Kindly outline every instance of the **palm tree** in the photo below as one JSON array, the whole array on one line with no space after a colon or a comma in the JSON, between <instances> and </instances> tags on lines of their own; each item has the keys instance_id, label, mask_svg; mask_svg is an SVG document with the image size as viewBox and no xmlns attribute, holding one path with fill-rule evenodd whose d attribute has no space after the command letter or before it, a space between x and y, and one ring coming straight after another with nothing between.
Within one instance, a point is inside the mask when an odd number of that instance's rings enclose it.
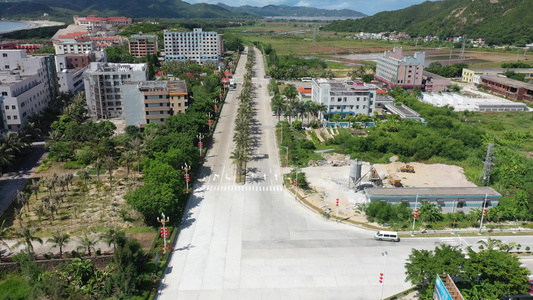
<instances>
[{"instance_id":1,"label":"palm tree","mask_svg":"<svg viewBox=\"0 0 533 300\"><path fill-rule=\"evenodd\" d=\"M91 250L95 250L95 248L94 246L98 243L99 239L93 236L89 236L86 234L85 233L83 237L79 237L78 240L81 245L77 247L78 250L83 249L84 251L87 250L88 254L88 256L91 256Z\"/></svg>"},{"instance_id":2,"label":"palm tree","mask_svg":"<svg viewBox=\"0 0 533 300\"><path fill-rule=\"evenodd\" d=\"M102 160L99 158L97 158L94 164L94 166L97 172L97 180L100 181L99 176L100 172L102 168L103 164Z\"/></svg>"},{"instance_id":3,"label":"palm tree","mask_svg":"<svg viewBox=\"0 0 533 300\"><path fill-rule=\"evenodd\" d=\"M130 162L133 161L134 157L135 157L135 153L132 151L126 151L122 153L122 157L124 162L126 163L127 171L127 181L129 178L130 166Z\"/></svg>"},{"instance_id":4,"label":"palm tree","mask_svg":"<svg viewBox=\"0 0 533 300\"><path fill-rule=\"evenodd\" d=\"M40 189L40 185L38 180L34 179L33 178L30 186L30 190L35 194L36 200L37 202L38 200L38 194Z\"/></svg>"},{"instance_id":5,"label":"palm tree","mask_svg":"<svg viewBox=\"0 0 533 300\"><path fill-rule=\"evenodd\" d=\"M280 116L280 113L284 111L285 110L286 102L284 98L278 93L276 94L275 94L271 101L272 109L272 110L276 112L276 115L279 121Z\"/></svg>"},{"instance_id":6,"label":"palm tree","mask_svg":"<svg viewBox=\"0 0 533 300\"><path fill-rule=\"evenodd\" d=\"M117 229L116 225L115 228L110 228L101 235L101 239L109 246L113 245L113 250L115 253L117 243L121 241L120 240L125 238L125 233L121 230Z\"/></svg>"},{"instance_id":7,"label":"palm tree","mask_svg":"<svg viewBox=\"0 0 533 300\"><path fill-rule=\"evenodd\" d=\"M80 177L82 177L84 181L84 185L87 185L87 179L90 178L90 174L89 170L85 169L82 169L80 172Z\"/></svg>"},{"instance_id":8,"label":"palm tree","mask_svg":"<svg viewBox=\"0 0 533 300\"><path fill-rule=\"evenodd\" d=\"M54 248L58 247L60 252L60 258L62 258L63 248L64 247L70 242L70 237L67 233L56 231L58 232L53 233L51 238L46 241L49 243L53 243L52 248Z\"/></svg>"},{"instance_id":9,"label":"palm tree","mask_svg":"<svg viewBox=\"0 0 533 300\"><path fill-rule=\"evenodd\" d=\"M136 153L138 162L138 172L140 175L140 163L141 157L143 150L143 144L140 138L137 137L132 140L129 143L130 148Z\"/></svg>"},{"instance_id":10,"label":"palm tree","mask_svg":"<svg viewBox=\"0 0 533 300\"><path fill-rule=\"evenodd\" d=\"M5 242L5 241L7 234L8 228L6 228L4 227L5 223L5 220L4 220L1 225L0 228L0 244L8 248L6 249L10 249L9 245ZM0 261L1 263L2 253L4 252L0 251Z\"/></svg>"},{"instance_id":11,"label":"palm tree","mask_svg":"<svg viewBox=\"0 0 533 300\"><path fill-rule=\"evenodd\" d=\"M24 207L26 204L27 210L28 212L29 210L29 198L27 194L22 192L19 189L16 193L16 200L18 204Z\"/></svg>"},{"instance_id":12,"label":"palm tree","mask_svg":"<svg viewBox=\"0 0 533 300\"><path fill-rule=\"evenodd\" d=\"M3 172L3 166L7 166L11 165L15 157L12 153L14 149L11 149L7 143L5 143L0 137L0 176L2 176Z\"/></svg>"},{"instance_id":13,"label":"palm tree","mask_svg":"<svg viewBox=\"0 0 533 300\"><path fill-rule=\"evenodd\" d=\"M107 160L107 164L109 175L109 179L110 187L112 187L112 173L114 164L114 160L112 156L108 156Z\"/></svg>"},{"instance_id":14,"label":"palm tree","mask_svg":"<svg viewBox=\"0 0 533 300\"><path fill-rule=\"evenodd\" d=\"M493 239L489 237L487 241L483 240L479 240L478 243L482 247L488 250L493 250L497 247L502 244L501 240L497 239Z\"/></svg>"},{"instance_id":15,"label":"palm tree","mask_svg":"<svg viewBox=\"0 0 533 300\"><path fill-rule=\"evenodd\" d=\"M21 240L12 246L16 248L17 248L23 245L27 247L26 248L25 250L29 253L33 253L34 252L34 248L32 242L34 242L35 241L41 243L39 244L43 244L43 240L38 237L34 236L31 230L25 226L24 226L20 228L19 235L21 239Z\"/></svg>"},{"instance_id":16,"label":"palm tree","mask_svg":"<svg viewBox=\"0 0 533 300\"><path fill-rule=\"evenodd\" d=\"M244 174L246 162L248 162L250 158L246 150L241 148L238 148L233 151L231 156L230 157L233 161L233 162L237 167L237 178L240 182L240 177Z\"/></svg>"}]
</instances>

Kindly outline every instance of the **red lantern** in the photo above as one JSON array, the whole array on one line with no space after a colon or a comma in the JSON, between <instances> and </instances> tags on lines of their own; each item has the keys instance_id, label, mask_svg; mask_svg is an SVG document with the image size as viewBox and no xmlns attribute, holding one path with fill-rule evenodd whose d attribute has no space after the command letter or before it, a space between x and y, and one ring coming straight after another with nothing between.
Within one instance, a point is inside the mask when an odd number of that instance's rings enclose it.
<instances>
[{"instance_id":1,"label":"red lantern","mask_svg":"<svg viewBox=\"0 0 533 300\"><path fill-rule=\"evenodd\" d=\"M380 274L379 283L383 283L383 275L385 274L381 273Z\"/></svg>"},{"instance_id":2,"label":"red lantern","mask_svg":"<svg viewBox=\"0 0 533 300\"><path fill-rule=\"evenodd\" d=\"M336 201L336 205L338 208L339 204L339 200L337 197Z\"/></svg>"},{"instance_id":3,"label":"red lantern","mask_svg":"<svg viewBox=\"0 0 533 300\"><path fill-rule=\"evenodd\" d=\"M414 214L414 218L417 219L418 214L418 210L415 210Z\"/></svg>"},{"instance_id":4,"label":"red lantern","mask_svg":"<svg viewBox=\"0 0 533 300\"><path fill-rule=\"evenodd\" d=\"M294 186L297 186L297 179L294 179Z\"/></svg>"},{"instance_id":5,"label":"red lantern","mask_svg":"<svg viewBox=\"0 0 533 300\"><path fill-rule=\"evenodd\" d=\"M208 120L208 126L211 126L212 125L212 121L210 120Z\"/></svg>"},{"instance_id":6,"label":"red lantern","mask_svg":"<svg viewBox=\"0 0 533 300\"><path fill-rule=\"evenodd\" d=\"M168 236L168 228L164 228L164 233L167 238Z\"/></svg>"},{"instance_id":7,"label":"red lantern","mask_svg":"<svg viewBox=\"0 0 533 300\"><path fill-rule=\"evenodd\" d=\"M483 217L486 217L488 209L485 208L483 211Z\"/></svg>"},{"instance_id":8,"label":"red lantern","mask_svg":"<svg viewBox=\"0 0 533 300\"><path fill-rule=\"evenodd\" d=\"M160 230L160 236L163 237L164 235L164 230L162 227Z\"/></svg>"}]
</instances>

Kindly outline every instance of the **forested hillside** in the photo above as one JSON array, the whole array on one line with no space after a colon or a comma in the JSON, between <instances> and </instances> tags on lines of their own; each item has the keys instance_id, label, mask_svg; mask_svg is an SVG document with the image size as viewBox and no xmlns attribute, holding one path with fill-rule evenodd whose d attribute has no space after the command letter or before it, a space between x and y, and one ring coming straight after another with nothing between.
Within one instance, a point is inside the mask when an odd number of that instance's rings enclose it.
<instances>
[{"instance_id":1,"label":"forested hillside","mask_svg":"<svg viewBox=\"0 0 533 300\"><path fill-rule=\"evenodd\" d=\"M233 12L240 13L240 14L257 16L261 17L272 16L284 16L307 17L362 17L367 16L360 12L348 9L336 10L319 9L310 7L279 5L269 5L262 7L258 7L246 5L245 6L235 7L229 6L223 3L218 3L217 5Z\"/></svg>"},{"instance_id":2,"label":"forested hillside","mask_svg":"<svg viewBox=\"0 0 533 300\"><path fill-rule=\"evenodd\" d=\"M224 18L241 17L239 13L234 13L218 6L203 3L195 4L191 4L178 0L130 0L126 2L118 0L74 0L68 1L43 0L36 2L30 1L26 1L14 3L4 3L0 4L0 16L4 18L11 19L19 17L27 17L42 16L43 13L47 13L51 16L60 17L71 16L75 14L83 15L92 14L98 14L104 16L118 15L139 18L145 17L160 18Z\"/></svg>"},{"instance_id":3,"label":"forested hillside","mask_svg":"<svg viewBox=\"0 0 533 300\"><path fill-rule=\"evenodd\" d=\"M361 32L403 31L413 36L435 35L444 38L465 35L469 38L484 38L487 44L510 44L523 45L533 41L533 27L528 25L533 23L533 6L531 0L443 0L445 1L426 2L396 11L382 12L372 16L355 20L335 21L322 29L330 31Z\"/></svg>"}]
</instances>

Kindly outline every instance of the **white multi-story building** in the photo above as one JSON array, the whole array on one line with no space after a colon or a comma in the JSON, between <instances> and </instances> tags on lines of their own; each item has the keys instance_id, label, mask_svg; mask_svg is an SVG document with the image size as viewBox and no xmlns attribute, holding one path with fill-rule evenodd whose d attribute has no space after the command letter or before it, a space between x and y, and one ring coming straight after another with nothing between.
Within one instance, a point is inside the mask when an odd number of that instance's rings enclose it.
<instances>
[{"instance_id":1,"label":"white multi-story building","mask_svg":"<svg viewBox=\"0 0 533 300\"><path fill-rule=\"evenodd\" d=\"M350 116L356 116L363 114L371 116L375 109L375 105L377 86L370 84L365 85L352 82L338 82L333 80L321 79L312 79L312 101L323 104L327 107L327 111L321 114L320 118L322 121L330 119L333 115L338 114L343 118Z\"/></svg>"},{"instance_id":2,"label":"white multi-story building","mask_svg":"<svg viewBox=\"0 0 533 300\"><path fill-rule=\"evenodd\" d=\"M216 32L203 32L201 28L196 28L191 32L170 32L166 30L164 32L164 38L165 60L170 60L185 61L190 60L200 64L207 62L212 62L216 63L221 60L223 53L223 41L221 35Z\"/></svg>"},{"instance_id":3,"label":"white multi-story building","mask_svg":"<svg viewBox=\"0 0 533 300\"><path fill-rule=\"evenodd\" d=\"M3 129L12 132L17 132L23 128L29 117L35 114L40 114L48 105L55 93L56 86L55 69L49 67L53 57L48 56L32 57L28 57L25 50L0 50L0 96L2 125Z\"/></svg>"},{"instance_id":4,"label":"white multi-story building","mask_svg":"<svg viewBox=\"0 0 533 300\"><path fill-rule=\"evenodd\" d=\"M84 89L84 79L83 74L88 68L91 62L106 62L106 55L105 51L96 51L92 53L82 54L70 54L56 55L55 60L55 65L57 73L59 92L76 94Z\"/></svg>"},{"instance_id":5,"label":"white multi-story building","mask_svg":"<svg viewBox=\"0 0 533 300\"><path fill-rule=\"evenodd\" d=\"M425 58L425 53L421 52L416 52L413 57L407 57L403 56L401 47L397 47L390 51L385 51L383 55L379 56L377 61L375 78L383 82L392 88L399 86L409 88L416 86L423 87L422 83Z\"/></svg>"},{"instance_id":6,"label":"white multi-story building","mask_svg":"<svg viewBox=\"0 0 533 300\"><path fill-rule=\"evenodd\" d=\"M147 64L130 64L93 62L84 74L84 81L88 111L89 115L98 119L104 119L122 117L123 113L123 100L121 94L120 87L124 82L137 81L147 81Z\"/></svg>"}]
</instances>

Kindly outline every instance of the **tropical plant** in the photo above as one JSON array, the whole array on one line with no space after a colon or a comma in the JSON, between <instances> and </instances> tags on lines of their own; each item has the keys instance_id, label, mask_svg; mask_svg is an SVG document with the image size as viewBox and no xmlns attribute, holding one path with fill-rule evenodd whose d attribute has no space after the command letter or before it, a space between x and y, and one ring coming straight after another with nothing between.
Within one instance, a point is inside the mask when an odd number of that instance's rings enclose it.
<instances>
[{"instance_id":1,"label":"tropical plant","mask_svg":"<svg viewBox=\"0 0 533 300\"><path fill-rule=\"evenodd\" d=\"M67 233L58 231L57 231L53 233L52 232L52 237L47 240L48 243L52 243L52 248L54 248L58 247L60 252L60 258L62 258L63 251L63 247L65 247L70 241L70 237Z\"/></svg>"},{"instance_id":2,"label":"tropical plant","mask_svg":"<svg viewBox=\"0 0 533 300\"><path fill-rule=\"evenodd\" d=\"M83 250L87 252L88 256L91 256L92 253L91 250L95 251L95 247L99 240L96 236L93 236L85 234L81 237L78 237L78 241L81 245L76 248L79 250Z\"/></svg>"},{"instance_id":3,"label":"tropical plant","mask_svg":"<svg viewBox=\"0 0 533 300\"><path fill-rule=\"evenodd\" d=\"M30 229L25 226L22 226L19 231L18 236L22 239L13 245L14 248L17 248L21 246L25 246L24 250L28 253L33 253L34 251L33 243L31 242L38 242L43 245L43 241L41 238L34 236L34 234Z\"/></svg>"}]
</instances>

